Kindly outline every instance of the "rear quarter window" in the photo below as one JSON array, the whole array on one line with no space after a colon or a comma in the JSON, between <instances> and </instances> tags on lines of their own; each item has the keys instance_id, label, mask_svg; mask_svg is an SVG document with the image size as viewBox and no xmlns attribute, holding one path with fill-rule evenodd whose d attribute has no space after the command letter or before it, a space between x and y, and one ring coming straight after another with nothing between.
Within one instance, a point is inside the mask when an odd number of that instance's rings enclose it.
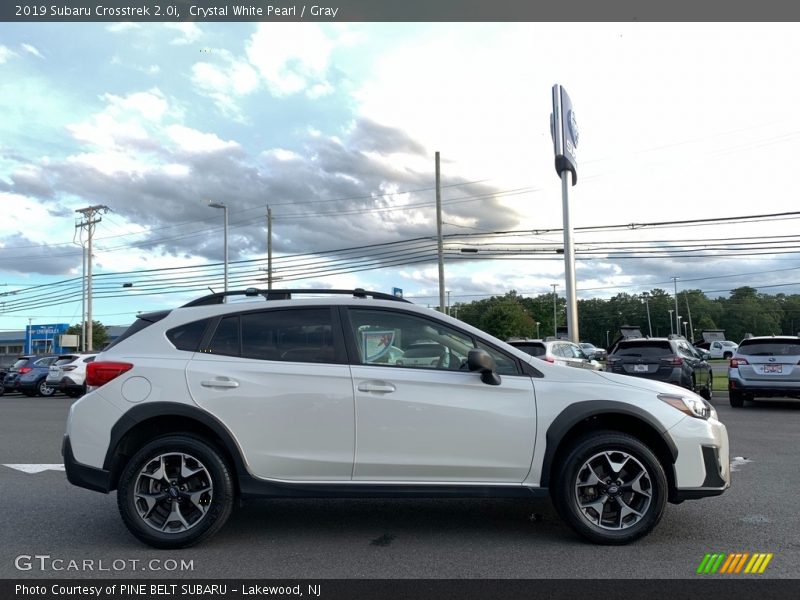
<instances>
[{"instance_id":1,"label":"rear quarter window","mask_svg":"<svg viewBox=\"0 0 800 600\"><path fill-rule=\"evenodd\" d=\"M535 357L543 356L546 352L546 348L542 345L534 344L513 344L514 347L527 353Z\"/></svg>"},{"instance_id":2,"label":"rear quarter window","mask_svg":"<svg viewBox=\"0 0 800 600\"><path fill-rule=\"evenodd\" d=\"M211 319L203 319L203 320L191 322L174 328L168 331L166 335L169 341L179 350L192 351L197 351L207 327Z\"/></svg>"}]
</instances>

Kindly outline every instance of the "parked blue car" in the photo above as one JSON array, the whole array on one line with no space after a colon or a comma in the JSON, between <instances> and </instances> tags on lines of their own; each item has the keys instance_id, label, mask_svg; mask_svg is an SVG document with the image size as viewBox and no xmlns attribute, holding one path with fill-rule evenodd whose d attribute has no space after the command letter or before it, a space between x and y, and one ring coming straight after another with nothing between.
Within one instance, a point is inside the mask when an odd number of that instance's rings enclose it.
<instances>
[{"instance_id":1,"label":"parked blue car","mask_svg":"<svg viewBox=\"0 0 800 600\"><path fill-rule=\"evenodd\" d=\"M18 391L28 396L52 396L57 390L47 385L45 381L51 364L57 360L58 355L27 355L21 357L14 363L5 378L4 383L5 392Z\"/></svg>"}]
</instances>

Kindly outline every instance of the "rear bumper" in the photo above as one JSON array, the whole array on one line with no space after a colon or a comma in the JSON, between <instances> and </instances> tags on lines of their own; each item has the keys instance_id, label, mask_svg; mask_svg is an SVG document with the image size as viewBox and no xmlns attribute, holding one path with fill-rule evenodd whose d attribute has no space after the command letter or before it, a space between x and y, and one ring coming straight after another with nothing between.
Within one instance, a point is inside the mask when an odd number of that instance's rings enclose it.
<instances>
[{"instance_id":1,"label":"rear bumper","mask_svg":"<svg viewBox=\"0 0 800 600\"><path fill-rule=\"evenodd\" d=\"M68 481L74 485L95 491L107 493L111 490L111 475L109 471L88 466L80 463L75 460L68 435L65 435L62 444L62 453L64 460L65 469Z\"/></svg>"},{"instance_id":2,"label":"rear bumper","mask_svg":"<svg viewBox=\"0 0 800 600\"><path fill-rule=\"evenodd\" d=\"M760 380L745 380L738 376L738 372L729 371L729 390L765 397L791 397L800 398L800 384L777 381L772 382Z\"/></svg>"}]
</instances>

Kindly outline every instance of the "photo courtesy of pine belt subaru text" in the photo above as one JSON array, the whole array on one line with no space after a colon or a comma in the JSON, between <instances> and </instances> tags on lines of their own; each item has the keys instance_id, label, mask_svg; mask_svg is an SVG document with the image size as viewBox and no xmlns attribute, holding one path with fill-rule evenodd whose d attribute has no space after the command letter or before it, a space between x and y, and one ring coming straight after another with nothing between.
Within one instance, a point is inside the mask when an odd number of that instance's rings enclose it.
<instances>
[{"instance_id":1,"label":"photo courtesy of pine belt subaru text","mask_svg":"<svg viewBox=\"0 0 800 600\"><path fill-rule=\"evenodd\" d=\"M183 548L217 533L241 499L267 497L550 497L559 514L580 536L599 544L626 544L648 534L660 520L667 503L718 495L730 486L728 435L714 408L695 392L657 381L547 363L458 320L386 294L361 290L264 290L250 289L205 296L179 308L140 315L134 324L86 366L87 393L71 406L62 448L68 480L75 485L106 493L115 490L120 514L129 531L142 542L158 548Z\"/></svg>"}]
</instances>

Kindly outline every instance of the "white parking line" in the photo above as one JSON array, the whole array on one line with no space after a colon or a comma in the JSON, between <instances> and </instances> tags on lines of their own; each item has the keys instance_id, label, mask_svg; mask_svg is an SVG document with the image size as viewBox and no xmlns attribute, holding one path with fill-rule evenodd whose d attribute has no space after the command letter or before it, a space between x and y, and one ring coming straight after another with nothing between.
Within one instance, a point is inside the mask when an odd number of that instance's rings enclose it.
<instances>
[{"instance_id":1,"label":"white parking line","mask_svg":"<svg viewBox=\"0 0 800 600\"><path fill-rule=\"evenodd\" d=\"M27 473L32 474L38 473L50 470L57 471L64 471L65 469L64 465L59 463L53 464L3 464L3 466Z\"/></svg>"}]
</instances>

